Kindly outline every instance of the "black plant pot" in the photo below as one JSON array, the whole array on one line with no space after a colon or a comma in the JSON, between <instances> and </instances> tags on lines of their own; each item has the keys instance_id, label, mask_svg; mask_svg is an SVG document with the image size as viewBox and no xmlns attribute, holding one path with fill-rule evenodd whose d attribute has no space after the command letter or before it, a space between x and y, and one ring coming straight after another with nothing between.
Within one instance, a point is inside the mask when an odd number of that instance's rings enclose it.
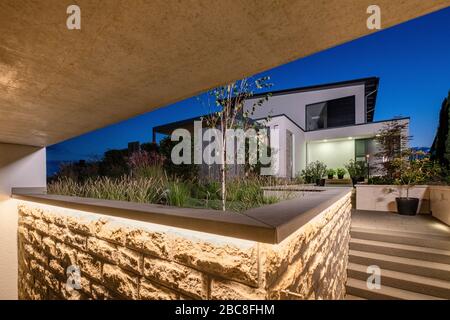
<instances>
[{"instance_id":1,"label":"black plant pot","mask_svg":"<svg viewBox=\"0 0 450 320\"><path fill-rule=\"evenodd\" d=\"M316 186L325 186L325 179L316 179Z\"/></svg>"},{"instance_id":2,"label":"black plant pot","mask_svg":"<svg viewBox=\"0 0 450 320\"><path fill-rule=\"evenodd\" d=\"M331 179L329 180L333 179L334 176L332 175L328 175L328 179Z\"/></svg>"},{"instance_id":3,"label":"black plant pot","mask_svg":"<svg viewBox=\"0 0 450 320\"><path fill-rule=\"evenodd\" d=\"M344 175L338 175L338 179L343 179L344 177Z\"/></svg>"},{"instance_id":4,"label":"black plant pot","mask_svg":"<svg viewBox=\"0 0 450 320\"><path fill-rule=\"evenodd\" d=\"M419 203L419 199L417 198L397 197L396 196L397 209L398 213L402 215L416 215L417 213Z\"/></svg>"}]
</instances>

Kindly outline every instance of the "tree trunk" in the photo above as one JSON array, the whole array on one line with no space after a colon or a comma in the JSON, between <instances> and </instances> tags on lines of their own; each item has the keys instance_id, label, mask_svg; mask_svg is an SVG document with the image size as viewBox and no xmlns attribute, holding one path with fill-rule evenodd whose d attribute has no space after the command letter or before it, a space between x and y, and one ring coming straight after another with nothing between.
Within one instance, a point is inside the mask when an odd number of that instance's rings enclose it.
<instances>
[{"instance_id":1,"label":"tree trunk","mask_svg":"<svg viewBox=\"0 0 450 320\"><path fill-rule=\"evenodd\" d=\"M222 211L226 211L226 166L225 162L226 160L226 139L225 135L226 127L226 122L225 115L223 115L221 120L222 140L221 161L222 159L221 168L221 187L222 207Z\"/></svg>"}]
</instances>

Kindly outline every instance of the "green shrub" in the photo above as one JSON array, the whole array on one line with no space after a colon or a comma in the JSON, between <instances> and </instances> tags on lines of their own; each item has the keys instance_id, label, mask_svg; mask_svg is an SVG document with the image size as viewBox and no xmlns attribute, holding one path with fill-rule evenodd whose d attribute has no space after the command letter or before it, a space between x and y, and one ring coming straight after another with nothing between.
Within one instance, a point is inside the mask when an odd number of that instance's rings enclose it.
<instances>
[{"instance_id":1,"label":"green shrub","mask_svg":"<svg viewBox=\"0 0 450 320\"><path fill-rule=\"evenodd\" d=\"M346 170L343 168L338 168L336 171L338 176L342 176L342 177L346 174Z\"/></svg>"},{"instance_id":2,"label":"green shrub","mask_svg":"<svg viewBox=\"0 0 450 320\"><path fill-rule=\"evenodd\" d=\"M197 182L191 183L191 193L192 197L199 199L206 200L219 200L221 197L220 192L221 188L219 182L217 181L210 181L208 182Z\"/></svg>"},{"instance_id":3,"label":"green shrub","mask_svg":"<svg viewBox=\"0 0 450 320\"><path fill-rule=\"evenodd\" d=\"M365 162L363 161L356 161L352 159L345 165L345 166L351 178L361 178L365 176L367 171L367 166Z\"/></svg>"},{"instance_id":4,"label":"green shrub","mask_svg":"<svg viewBox=\"0 0 450 320\"><path fill-rule=\"evenodd\" d=\"M331 169L327 169L327 176L329 176L333 177L336 173L336 171L334 169L330 168Z\"/></svg>"},{"instance_id":5,"label":"green shrub","mask_svg":"<svg viewBox=\"0 0 450 320\"><path fill-rule=\"evenodd\" d=\"M303 170L302 171L301 175L303 179L306 183L315 183L317 179L319 179L323 178L326 174L327 170L327 166L323 163L319 161L315 161L307 165L305 169Z\"/></svg>"}]
</instances>

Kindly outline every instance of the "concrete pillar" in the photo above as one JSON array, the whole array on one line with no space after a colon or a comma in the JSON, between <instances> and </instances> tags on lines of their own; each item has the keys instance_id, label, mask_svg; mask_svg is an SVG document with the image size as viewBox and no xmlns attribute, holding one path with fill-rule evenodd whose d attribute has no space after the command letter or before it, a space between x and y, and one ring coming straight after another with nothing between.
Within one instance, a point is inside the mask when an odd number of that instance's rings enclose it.
<instances>
[{"instance_id":1,"label":"concrete pillar","mask_svg":"<svg viewBox=\"0 0 450 320\"><path fill-rule=\"evenodd\" d=\"M45 148L32 147L22 145L6 144L0 143L0 300L7 299L18 299L17 285L18 279L17 275L18 271L17 248L17 207L15 202L10 196L12 187L46 187L46 155Z\"/></svg>"}]
</instances>

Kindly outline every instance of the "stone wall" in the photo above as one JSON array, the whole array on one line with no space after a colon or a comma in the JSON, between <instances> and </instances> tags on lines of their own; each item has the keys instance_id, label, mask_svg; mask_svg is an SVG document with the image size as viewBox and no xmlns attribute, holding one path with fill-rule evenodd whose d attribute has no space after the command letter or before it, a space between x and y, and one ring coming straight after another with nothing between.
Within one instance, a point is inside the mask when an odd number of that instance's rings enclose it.
<instances>
[{"instance_id":1,"label":"stone wall","mask_svg":"<svg viewBox=\"0 0 450 320\"><path fill-rule=\"evenodd\" d=\"M345 294L346 272L350 223L350 193L318 215L279 244L273 245L255 242L104 215L27 202L19 202L18 250L19 254L19 299L342 299ZM81 289L69 291L66 286L67 277L66 270L71 265L78 267L81 272Z\"/></svg>"}]
</instances>

